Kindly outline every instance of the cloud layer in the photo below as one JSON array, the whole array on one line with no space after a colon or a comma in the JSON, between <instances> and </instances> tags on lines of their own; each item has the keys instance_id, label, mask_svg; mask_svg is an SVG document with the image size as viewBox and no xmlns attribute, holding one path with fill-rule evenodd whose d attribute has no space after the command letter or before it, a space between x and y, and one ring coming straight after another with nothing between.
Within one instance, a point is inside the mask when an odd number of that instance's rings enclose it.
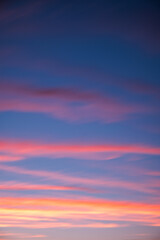
<instances>
[{"instance_id":1,"label":"cloud layer","mask_svg":"<svg viewBox=\"0 0 160 240\"><path fill-rule=\"evenodd\" d=\"M99 93L92 91L86 91L73 88L54 87L50 88L39 88L32 86L12 84L7 84L1 83L1 97L0 110L1 112L8 111L21 112L40 113L49 115L55 118L61 119L73 122L73 121L84 122L94 121L107 122L114 122L123 120L127 119L136 114L140 114L141 115L151 113L158 112L158 108L144 105L145 104L140 104L125 102L120 99L108 96L108 97Z\"/></svg>"},{"instance_id":2,"label":"cloud layer","mask_svg":"<svg viewBox=\"0 0 160 240\"><path fill-rule=\"evenodd\" d=\"M155 205L143 203L117 201L113 201L107 200L90 198L86 199L72 199L40 198L30 198L2 197L0 201L1 214L0 221L1 221L0 226L3 227L11 227L34 228L41 228L64 227L79 227L110 228L127 226L132 222L143 225L154 226L160 226L159 217L159 211L160 207L159 205Z\"/></svg>"}]
</instances>

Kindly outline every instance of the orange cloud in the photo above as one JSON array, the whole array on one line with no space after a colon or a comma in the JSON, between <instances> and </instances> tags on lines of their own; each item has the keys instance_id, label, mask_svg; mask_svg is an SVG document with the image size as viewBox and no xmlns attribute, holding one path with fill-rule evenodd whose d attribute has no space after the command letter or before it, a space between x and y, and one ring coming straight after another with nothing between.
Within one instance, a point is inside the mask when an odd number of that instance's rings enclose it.
<instances>
[{"instance_id":1,"label":"orange cloud","mask_svg":"<svg viewBox=\"0 0 160 240\"><path fill-rule=\"evenodd\" d=\"M160 214L160 204L153 204L122 201L115 201L100 199L93 198L83 199L75 199L45 198L27 198L9 197L5 197L0 199L0 209L1 213L0 222L0 226L7 227L41 228L64 227L105 227L116 227L125 226L134 222L138 224L154 226L160 226L160 222L159 218ZM94 223L92 222L94 219Z\"/></svg>"}]
</instances>

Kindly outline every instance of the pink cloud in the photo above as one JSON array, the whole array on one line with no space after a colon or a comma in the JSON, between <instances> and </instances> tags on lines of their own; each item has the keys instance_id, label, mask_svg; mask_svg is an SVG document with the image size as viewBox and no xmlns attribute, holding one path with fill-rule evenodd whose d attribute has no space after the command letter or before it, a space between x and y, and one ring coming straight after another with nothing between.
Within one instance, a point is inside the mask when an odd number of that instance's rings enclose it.
<instances>
[{"instance_id":1,"label":"pink cloud","mask_svg":"<svg viewBox=\"0 0 160 240\"><path fill-rule=\"evenodd\" d=\"M109 122L120 121L130 117L134 114L142 114L156 112L158 111L158 109L143 105L139 104L127 103L115 98L103 96L99 93L92 91L84 91L73 88L54 88L56 87L48 88L37 88L33 86L16 85L1 83L1 98L0 111L15 111L22 112L41 113L50 115L57 118L69 121L92 121Z\"/></svg>"},{"instance_id":2,"label":"pink cloud","mask_svg":"<svg viewBox=\"0 0 160 240\"><path fill-rule=\"evenodd\" d=\"M25 190L45 190L62 191L84 191L93 192L94 190L87 188L68 186L54 185L36 184L21 182L12 181L9 181L5 182L0 182L0 190L18 191Z\"/></svg>"},{"instance_id":3,"label":"pink cloud","mask_svg":"<svg viewBox=\"0 0 160 240\"><path fill-rule=\"evenodd\" d=\"M143 168L139 166L137 167L131 164L132 165L121 165L108 167L108 169L112 169L110 170L117 172L123 172L121 171L125 172L126 175L137 176L141 176L143 175L155 177L160 177L160 171L148 169L147 168ZM160 187L160 184L159 185Z\"/></svg>"},{"instance_id":4,"label":"pink cloud","mask_svg":"<svg viewBox=\"0 0 160 240\"><path fill-rule=\"evenodd\" d=\"M23 233L10 233L6 232L8 233L0 233L0 240L2 240L1 236L2 238L3 236L5 240L7 236L8 237L10 238L11 237L20 239L24 239L28 238L26 239L37 238L44 238L48 236L44 235L31 235Z\"/></svg>"},{"instance_id":5,"label":"pink cloud","mask_svg":"<svg viewBox=\"0 0 160 240\"><path fill-rule=\"evenodd\" d=\"M61 182L64 184L69 184L73 186L77 185L80 186L81 190L93 192L96 191L96 187L101 187L101 189L125 189L130 191L145 192L143 193L154 194L159 195L159 191L155 189L157 186L157 182L151 181L143 183L136 182L126 181L119 179L109 178L105 177L101 177L97 178L81 176L75 176L70 174L66 174L58 172L53 171L55 172L40 170L33 170L17 167L12 166L0 165L0 170L14 173L22 175L28 175L34 177L38 177L47 179L51 179L55 181Z\"/></svg>"},{"instance_id":6,"label":"pink cloud","mask_svg":"<svg viewBox=\"0 0 160 240\"><path fill-rule=\"evenodd\" d=\"M7 154L11 154L24 157L40 156L61 157L70 157L77 158L81 157L81 155L87 158L87 156L95 154L102 154L103 152L104 156L109 153L113 154L117 153L120 154L133 153L137 154L156 155L160 155L160 148L158 147L151 146L147 145L125 144L124 145L118 144L89 144L73 143L75 144L69 143L45 143L33 141L17 140L5 140L1 139L0 142L0 151Z\"/></svg>"},{"instance_id":7,"label":"pink cloud","mask_svg":"<svg viewBox=\"0 0 160 240\"><path fill-rule=\"evenodd\" d=\"M9 155L0 154L0 162L6 162L19 161L24 159L25 158L21 156L17 156Z\"/></svg>"}]
</instances>

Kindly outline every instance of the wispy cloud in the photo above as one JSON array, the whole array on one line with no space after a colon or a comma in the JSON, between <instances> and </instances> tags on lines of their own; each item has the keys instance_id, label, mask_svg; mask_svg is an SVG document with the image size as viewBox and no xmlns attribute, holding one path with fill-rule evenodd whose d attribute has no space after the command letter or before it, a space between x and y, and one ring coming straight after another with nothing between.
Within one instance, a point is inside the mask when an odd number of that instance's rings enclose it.
<instances>
[{"instance_id":1,"label":"wispy cloud","mask_svg":"<svg viewBox=\"0 0 160 240\"><path fill-rule=\"evenodd\" d=\"M12 237L18 239L24 239L28 238L26 239L39 238L44 238L48 236L44 235L33 235L22 233L16 233L12 232L14 233L4 232L6 233L0 232L0 240L6 239L6 237L10 239L10 237Z\"/></svg>"},{"instance_id":2,"label":"wispy cloud","mask_svg":"<svg viewBox=\"0 0 160 240\"><path fill-rule=\"evenodd\" d=\"M92 192L96 191L98 186L98 191L102 191L110 189L125 189L125 190L138 192L150 194L155 195L159 195L159 190L155 188L159 187L159 185L157 185L157 180L156 182L152 181L147 181L144 183L129 181L127 181L119 179L103 177L98 177L98 179L94 177L79 176L71 174L67 174L60 172L53 171L37 170L33 170L19 167L3 165L0 165L0 170L22 175L29 175L29 176L47 179L51 179L57 182L57 181L64 184L69 184L76 187L78 190L77 186L80 186L79 190L80 189L85 191Z\"/></svg>"},{"instance_id":3,"label":"wispy cloud","mask_svg":"<svg viewBox=\"0 0 160 240\"><path fill-rule=\"evenodd\" d=\"M22 139L20 140L7 140L1 139L0 142L0 151L6 154L13 156L18 156L23 158L25 157L42 156L46 156L54 158L60 157L82 158L87 159L87 155L90 160L92 158L93 154L97 154L96 156L98 161L98 153L101 161L102 157L104 157L104 161L107 153L113 154L113 155L117 153L120 154L133 153L137 154L156 155L160 155L160 148L152 146L140 144L105 144L99 144L75 143L46 143L35 141L27 141ZM103 153L105 155L100 155Z\"/></svg>"},{"instance_id":4,"label":"wispy cloud","mask_svg":"<svg viewBox=\"0 0 160 240\"><path fill-rule=\"evenodd\" d=\"M160 99L159 92L160 92L160 88L157 83L157 85L151 83L147 83L144 81L142 82L138 81L134 80L136 81L131 81L129 82L125 81L123 85L126 89L136 93L143 94L150 96L157 97L155 98Z\"/></svg>"},{"instance_id":5,"label":"wispy cloud","mask_svg":"<svg viewBox=\"0 0 160 240\"><path fill-rule=\"evenodd\" d=\"M36 191L40 190L44 191L42 190L60 191L81 191L94 192L96 191L90 188L80 187L67 186L55 185L37 184L22 182L12 181L2 182L1 180L0 185L0 190L16 191L27 190L25 191L32 190L36 190Z\"/></svg>"},{"instance_id":6,"label":"wispy cloud","mask_svg":"<svg viewBox=\"0 0 160 240\"><path fill-rule=\"evenodd\" d=\"M83 199L72 199L68 198L64 199L56 198L31 198L27 197L23 198L11 197L0 198L0 203L1 213L0 222L1 220L0 226L7 227L39 228L66 227L90 227L95 228L118 227L125 226L132 222L136 222L137 224L144 225L156 226L160 225L158 215L159 217L160 206L157 204L151 204L132 202L115 201L100 199L93 198ZM119 224L119 221L124 222ZM94 223L92 222L94 219Z\"/></svg>"},{"instance_id":7,"label":"wispy cloud","mask_svg":"<svg viewBox=\"0 0 160 240\"><path fill-rule=\"evenodd\" d=\"M53 117L70 121L89 121L112 122L119 121L130 117L135 114L143 114L157 112L158 109L147 106L139 104L127 103L117 98L103 95L99 93L92 91L86 91L73 88L60 88L56 87L48 88L38 88L33 86L29 86L8 84L1 83L1 98L0 111L15 111L22 112L41 113L53 116Z\"/></svg>"},{"instance_id":8,"label":"wispy cloud","mask_svg":"<svg viewBox=\"0 0 160 240\"><path fill-rule=\"evenodd\" d=\"M22 156L16 156L12 155L0 154L0 162L7 162L18 161L24 159Z\"/></svg>"},{"instance_id":9,"label":"wispy cloud","mask_svg":"<svg viewBox=\"0 0 160 240\"><path fill-rule=\"evenodd\" d=\"M127 175L134 176L142 176L144 175L154 177L160 177L160 171L159 171L155 169L156 170L148 169L143 167L137 166L132 165L134 164L128 165L124 164L126 165L109 166L111 167L108 166L108 170L109 169L113 171L118 173L119 172L123 172Z\"/></svg>"}]
</instances>

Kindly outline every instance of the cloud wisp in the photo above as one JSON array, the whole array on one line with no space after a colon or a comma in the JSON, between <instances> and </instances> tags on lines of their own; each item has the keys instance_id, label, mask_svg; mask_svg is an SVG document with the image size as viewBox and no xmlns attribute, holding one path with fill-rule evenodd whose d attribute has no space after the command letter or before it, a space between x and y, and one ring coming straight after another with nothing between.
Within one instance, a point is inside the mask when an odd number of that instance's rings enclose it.
<instances>
[{"instance_id":1,"label":"cloud wisp","mask_svg":"<svg viewBox=\"0 0 160 240\"><path fill-rule=\"evenodd\" d=\"M114 97L106 96L96 92L92 91L86 91L73 88L60 88L56 87L41 89L43 88L37 88L33 86L26 86L13 84L7 85L1 82L1 98L0 111L28 112L33 113L40 113L49 115L55 118L66 120L72 122L76 121L81 122L99 121L100 122L114 122L123 120L129 118L135 114L147 114L159 111L155 108L156 107L152 108L143 104L135 104L127 102L122 101Z\"/></svg>"},{"instance_id":2,"label":"cloud wisp","mask_svg":"<svg viewBox=\"0 0 160 240\"><path fill-rule=\"evenodd\" d=\"M94 177L79 176L71 174L67 174L62 172L51 171L39 170L33 170L19 167L3 165L1 163L0 168L0 170L3 171L10 172L15 174L32 176L33 177L45 179L52 180L55 182L71 185L72 187L76 186L75 189L83 191L91 192L102 191L117 189L122 189L130 191L155 195L159 195L159 190L155 188L160 187L157 183L157 181L147 181L144 183L135 182L131 181L127 181L119 179L103 177L99 177L98 179Z\"/></svg>"},{"instance_id":3,"label":"cloud wisp","mask_svg":"<svg viewBox=\"0 0 160 240\"><path fill-rule=\"evenodd\" d=\"M13 197L2 197L0 200L0 207L1 211L0 224L1 227L11 227L34 228L52 228L61 227L59 228L68 227L80 227L103 228L122 227L134 222L139 225L156 226L160 226L159 217L160 206L157 204L151 204L132 202L115 201L100 199L92 198L80 199L62 198L64 199L56 198L33 198L25 197L21 198Z\"/></svg>"},{"instance_id":4,"label":"cloud wisp","mask_svg":"<svg viewBox=\"0 0 160 240\"><path fill-rule=\"evenodd\" d=\"M40 191L38 190L43 191L81 191L90 192L94 192L96 191L90 188L80 187L67 186L57 185L56 185L36 184L24 182L14 181L6 181L4 182L0 182L0 190L15 191L29 191L31 190Z\"/></svg>"},{"instance_id":5,"label":"cloud wisp","mask_svg":"<svg viewBox=\"0 0 160 240\"><path fill-rule=\"evenodd\" d=\"M160 148L152 146L146 145L130 144L97 144L65 143L44 143L35 141L17 140L8 140L0 139L0 152L9 156L13 156L25 158L32 157L44 156L54 158L62 158L66 157L80 159L92 159L92 155L96 154L97 160L105 160L108 155L107 154L113 154L115 157L119 156L114 154L120 154L120 155L128 153L138 154L153 155L160 155ZM111 155L109 156L111 159ZM95 159L93 156L93 160Z\"/></svg>"}]
</instances>

